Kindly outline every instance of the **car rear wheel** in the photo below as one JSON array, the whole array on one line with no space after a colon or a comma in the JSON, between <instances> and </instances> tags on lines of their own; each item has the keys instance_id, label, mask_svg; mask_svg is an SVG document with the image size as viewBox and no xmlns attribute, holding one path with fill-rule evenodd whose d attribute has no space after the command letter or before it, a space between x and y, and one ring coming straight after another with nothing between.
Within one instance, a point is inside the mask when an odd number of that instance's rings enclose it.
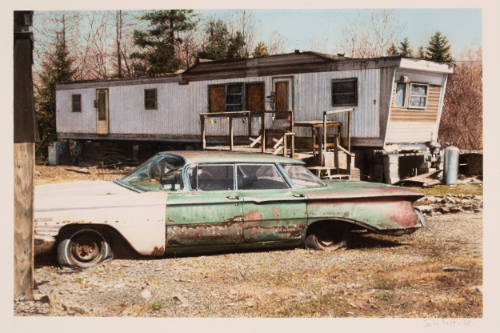
<instances>
[{"instance_id":1,"label":"car rear wheel","mask_svg":"<svg viewBox=\"0 0 500 333\"><path fill-rule=\"evenodd\" d=\"M323 223L312 227L308 232L305 240L305 244L306 248L325 251L326 250L336 250L347 246L350 235L350 229L348 225L344 224Z\"/></svg>"},{"instance_id":2,"label":"car rear wheel","mask_svg":"<svg viewBox=\"0 0 500 333\"><path fill-rule=\"evenodd\" d=\"M91 267L108 258L112 258L112 253L111 248L101 233L92 229L82 229L64 236L60 242L58 243L57 254L58 263L62 266L66 266L80 268L86 268Z\"/></svg>"}]
</instances>

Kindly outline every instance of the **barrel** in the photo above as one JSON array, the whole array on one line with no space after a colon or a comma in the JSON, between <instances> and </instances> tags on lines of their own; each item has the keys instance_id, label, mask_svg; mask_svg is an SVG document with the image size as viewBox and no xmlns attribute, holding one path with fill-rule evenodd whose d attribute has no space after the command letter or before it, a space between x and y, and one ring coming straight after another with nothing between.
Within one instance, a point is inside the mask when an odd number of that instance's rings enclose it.
<instances>
[{"instance_id":1,"label":"barrel","mask_svg":"<svg viewBox=\"0 0 500 333\"><path fill-rule=\"evenodd\" d=\"M459 149L453 146L449 146L445 148L444 155L444 161L443 180L444 184L449 185L456 185L458 177L459 155Z\"/></svg>"}]
</instances>

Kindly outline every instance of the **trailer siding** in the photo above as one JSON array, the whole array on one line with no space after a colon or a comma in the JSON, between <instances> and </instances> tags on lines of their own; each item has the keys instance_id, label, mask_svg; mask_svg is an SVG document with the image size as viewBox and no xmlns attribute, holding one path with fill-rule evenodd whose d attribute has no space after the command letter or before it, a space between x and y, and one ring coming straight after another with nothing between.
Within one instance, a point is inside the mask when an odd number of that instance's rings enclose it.
<instances>
[{"instance_id":1,"label":"trailer siding","mask_svg":"<svg viewBox=\"0 0 500 333\"><path fill-rule=\"evenodd\" d=\"M166 134L180 136L199 135L200 131L199 114L208 111L208 85L238 82L264 82L266 96L270 96L272 89L272 78L277 76L265 76L190 82L186 85L181 85L176 82L113 86L109 87L110 134ZM358 104L353 115L351 133L353 137L372 138L380 136L379 112L380 96L380 69L338 71L300 74L293 75L293 103L297 120L321 120L323 111L344 107L331 107L331 79L358 78ZM96 112L93 103L95 96L95 89L85 88L86 89L57 90L57 130L61 133L95 133ZM157 88L158 108L155 110L144 110L144 89ZM207 126L207 135L226 135L229 130L227 121L222 118ZM82 113L71 113L71 95L82 93ZM235 120L234 125L235 135L247 135L248 127L243 121ZM259 120L253 119L252 126L254 136L260 127ZM266 100L266 110L271 108ZM266 122L270 126L271 115ZM347 122L341 116L336 119Z\"/></svg>"},{"instance_id":2,"label":"trailer siding","mask_svg":"<svg viewBox=\"0 0 500 333\"><path fill-rule=\"evenodd\" d=\"M428 84L428 91L426 107L423 109L413 109L405 107L395 106L396 84L393 85L391 101L391 110L386 141L386 143L417 143L431 142L437 140L436 125L440 114L441 100L443 93L442 85L444 81L443 79L444 75L437 73L429 73L425 74L408 71L403 72L397 71L395 77L396 80L400 80L402 76L407 76L409 82L414 83Z\"/></svg>"}]
</instances>

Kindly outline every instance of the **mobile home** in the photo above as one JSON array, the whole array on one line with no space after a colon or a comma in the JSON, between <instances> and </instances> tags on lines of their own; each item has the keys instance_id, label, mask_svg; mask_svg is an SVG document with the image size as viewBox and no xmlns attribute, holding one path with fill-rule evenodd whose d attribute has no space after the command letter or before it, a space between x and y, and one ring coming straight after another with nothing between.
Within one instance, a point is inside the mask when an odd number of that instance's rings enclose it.
<instances>
[{"instance_id":1,"label":"mobile home","mask_svg":"<svg viewBox=\"0 0 500 333\"><path fill-rule=\"evenodd\" d=\"M201 142L200 113L244 110L259 111L275 109L276 116L285 111L293 111L296 121L321 119L323 111L354 107L350 129L353 150L358 152L360 167L366 174L382 172L386 181L395 182L400 175L398 160L409 154L423 156L419 164L430 161L432 150L436 144L448 74L453 72L451 65L419 59L396 57L357 59L311 52L294 52L294 53L229 61L201 61L184 73L153 78L71 82L58 84L56 88L57 135L59 140L117 140L197 143ZM228 122L216 121L206 127L207 135L215 140L222 140L227 132ZM242 122L235 122L234 129L236 135L257 135L259 130L257 119L253 119L252 133L247 132L249 127ZM296 137L307 136L306 129L299 129ZM377 171L373 164L381 163L383 171ZM344 116L338 116L338 121L345 122Z\"/></svg>"}]
</instances>

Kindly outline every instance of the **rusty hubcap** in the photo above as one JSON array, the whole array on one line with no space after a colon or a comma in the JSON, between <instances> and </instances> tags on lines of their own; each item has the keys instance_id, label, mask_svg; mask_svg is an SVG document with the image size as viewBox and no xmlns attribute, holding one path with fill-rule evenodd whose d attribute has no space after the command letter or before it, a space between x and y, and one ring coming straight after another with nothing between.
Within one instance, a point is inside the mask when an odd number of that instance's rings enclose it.
<instances>
[{"instance_id":1,"label":"rusty hubcap","mask_svg":"<svg viewBox=\"0 0 500 333\"><path fill-rule=\"evenodd\" d=\"M71 241L70 249L70 253L72 257L75 261L88 263L93 262L100 260L102 253L102 240L97 234L89 232L84 232L75 236Z\"/></svg>"}]
</instances>

